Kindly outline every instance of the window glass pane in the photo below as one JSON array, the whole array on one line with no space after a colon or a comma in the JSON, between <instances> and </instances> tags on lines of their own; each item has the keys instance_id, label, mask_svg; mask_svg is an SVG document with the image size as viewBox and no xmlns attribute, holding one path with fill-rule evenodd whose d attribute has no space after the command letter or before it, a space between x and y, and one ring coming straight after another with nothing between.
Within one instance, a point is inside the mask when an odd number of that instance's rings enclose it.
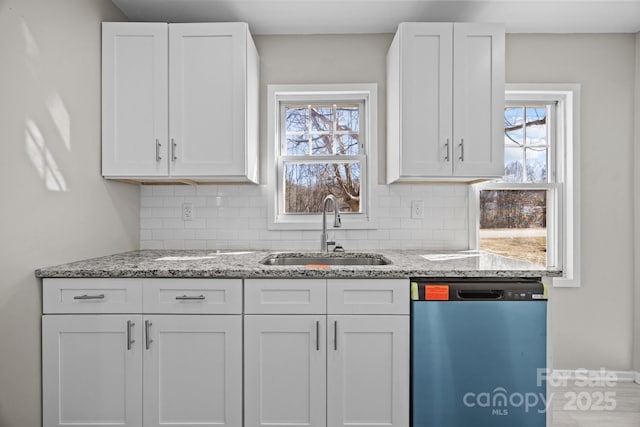
<instances>
[{"instance_id":1,"label":"window glass pane","mask_svg":"<svg viewBox=\"0 0 640 427\"><path fill-rule=\"evenodd\" d=\"M505 145L512 145L519 146L523 145L524 137L523 127L524 119L524 108L520 107L507 107L505 110L505 117L504 121L505 131Z\"/></svg>"},{"instance_id":2,"label":"window glass pane","mask_svg":"<svg viewBox=\"0 0 640 427\"><path fill-rule=\"evenodd\" d=\"M505 154L504 158L505 162L505 175L502 179L506 182L523 182L523 150L518 147L506 147L505 150Z\"/></svg>"},{"instance_id":3,"label":"window glass pane","mask_svg":"<svg viewBox=\"0 0 640 427\"><path fill-rule=\"evenodd\" d=\"M307 155L309 151L309 135L305 134L301 134L299 135L287 135L287 155Z\"/></svg>"},{"instance_id":4,"label":"window glass pane","mask_svg":"<svg viewBox=\"0 0 640 427\"><path fill-rule=\"evenodd\" d=\"M480 195L480 228L479 233L481 249L501 255L535 263L547 267L547 190L481 190Z\"/></svg>"},{"instance_id":5,"label":"window glass pane","mask_svg":"<svg viewBox=\"0 0 640 427\"><path fill-rule=\"evenodd\" d=\"M308 125L308 107L290 106L286 106L285 111L286 133L295 132L306 132Z\"/></svg>"},{"instance_id":6,"label":"window glass pane","mask_svg":"<svg viewBox=\"0 0 640 427\"><path fill-rule=\"evenodd\" d=\"M321 204L326 195L333 194L338 198L341 212L360 212L360 179L361 169L359 161L351 163L314 163L310 164L300 163L284 163L284 180L285 186L284 195L285 213L321 213Z\"/></svg>"},{"instance_id":7,"label":"window glass pane","mask_svg":"<svg viewBox=\"0 0 640 427\"><path fill-rule=\"evenodd\" d=\"M351 135L344 134L346 135L336 135L336 154L341 155L356 155L360 153L359 135L355 134L349 134Z\"/></svg>"},{"instance_id":8,"label":"window glass pane","mask_svg":"<svg viewBox=\"0 0 640 427\"><path fill-rule=\"evenodd\" d=\"M526 107L526 145L547 145L547 111L546 107Z\"/></svg>"},{"instance_id":9,"label":"window glass pane","mask_svg":"<svg viewBox=\"0 0 640 427\"><path fill-rule=\"evenodd\" d=\"M526 148L526 164L527 182L542 183L547 182L547 147L542 147L538 148Z\"/></svg>"},{"instance_id":10,"label":"window glass pane","mask_svg":"<svg viewBox=\"0 0 640 427\"><path fill-rule=\"evenodd\" d=\"M333 106L328 106L312 105L310 111L310 116L311 132L329 132L333 131L333 123L334 119L333 115L334 113Z\"/></svg>"},{"instance_id":11,"label":"window glass pane","mask_svg":"<svg viewBox=\"0 0 640 427\"><path fill-rule=\"evenodd\" d=\"M359 131L359 105L338 105L336 109L338 124L337 129L338 131L357 132Z\"/></svg>"},{"instance_id":12,"label":"window glass pane","mask_svg":"<svg viewBox=\"0 0 640 427\"><path fill-rule=\"evenodd\" d=\"M330 134L320 135L314 134L312 137L312 155L329 155L333 154L333 143L332 138Z\"/></svg>"}]
</instances>

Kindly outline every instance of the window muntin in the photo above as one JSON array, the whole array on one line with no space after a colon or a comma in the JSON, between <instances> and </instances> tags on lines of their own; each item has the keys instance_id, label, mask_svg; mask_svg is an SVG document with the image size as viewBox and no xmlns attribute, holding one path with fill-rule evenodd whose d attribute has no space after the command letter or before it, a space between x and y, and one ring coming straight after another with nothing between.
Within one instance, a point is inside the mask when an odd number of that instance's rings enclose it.
<instances>
[{"instance_id":1,"label":"window muntin","mask_svg":"<svg viewBox=\"0 0 640 427\"><path fill-rule=\"evenodd\" d=\"M359 214L365 213L362 190L366 180L365 135L364 131L365 105L364 100L343 100L332 102L325 100L317 102L284 102L279 103L280 121L280 141L278 153L278 167L279 181L278 202L280 215L320 215L322 201L327 194L334 194L338 199L341 212Z\"/></svg>"}]
</instances>

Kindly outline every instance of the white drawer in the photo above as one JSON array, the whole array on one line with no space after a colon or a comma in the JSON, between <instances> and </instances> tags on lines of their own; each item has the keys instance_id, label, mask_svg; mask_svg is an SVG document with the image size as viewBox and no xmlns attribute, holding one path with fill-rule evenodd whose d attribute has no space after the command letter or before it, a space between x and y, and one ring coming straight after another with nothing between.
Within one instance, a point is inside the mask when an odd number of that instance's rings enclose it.
<instances>
[{"instance_id":1,"label":"white drawer","mask_svg":"<svg viewBox=\"0 0 640 427\"><path fill-rule=\"evenodd\" d=\"M409 314L410 301L409 296L410 283L408 279L328 279L327 284L327 298L328 314Z\"/></svg>"},{"instance_id":2,"label":"white drawer","mask_svg":"<svg viewBox=\"0 0 640 427\"><path fill-rule=\"evenodd\" d=\"M142 313L142 279L134 278L44 278L43 282L43 313Z\"/></svg>"},{"instance_id":3,"label":"white drawer","mask_svg":"<svg viewBox=\"0 0 640 427\"><path fill-rule=\"evenodd\" d=\"M144 313L227 314L242 314L242 279L209 279L177 278L175 279L145 279L143 288L144 292Z\"/></svg>"},{"instance_id":4,"label":"white drawer","mask_svg":"<svg viewBox=\"0 0 640 427\"><path fill-rule=\"evenodd\" d=\"M245 279L245 314L326 314L326 279Z\"/></svg>"}]
</instances>

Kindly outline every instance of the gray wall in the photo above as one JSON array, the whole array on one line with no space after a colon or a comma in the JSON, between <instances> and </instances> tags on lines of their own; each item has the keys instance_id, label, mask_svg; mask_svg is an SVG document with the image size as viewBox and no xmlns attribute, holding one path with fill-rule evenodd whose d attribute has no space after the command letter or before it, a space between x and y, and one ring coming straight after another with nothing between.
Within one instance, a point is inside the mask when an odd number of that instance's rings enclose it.
<instances>
[{"instance_id":1,"label":"gray wall","mask_svg":"<svg viewBox=\"0 0 640 427\"><path fill-rule=\"evenodd\" d=\"M122 16L109 0L0 0L0 121L2 154L0 158L1 205L0 212L0 364L0 427L35 427L41 424L40 326L41 285L34 275L35 268L78 259L133 249L138 246L139 220L139 191L138 187L104 181L100 175L100 22L104 20L123 20Z\"/></svg>"},{"instance_id":2,"label":"gray wall","mask_svg":"<svg viewBox=\"0 0 640 427\"><path fill-rule=\"evenodd\" d=\"M634 286L633 190L634 98L636 52L635 35L511 35L507 37L507 51L506 80L510 83L581 83L581 204L582 288L554 288L552 306L552 342L555 367L565 369L574 368L628 370L632 367L633 302Z\"/></svg>"}]
</instances>

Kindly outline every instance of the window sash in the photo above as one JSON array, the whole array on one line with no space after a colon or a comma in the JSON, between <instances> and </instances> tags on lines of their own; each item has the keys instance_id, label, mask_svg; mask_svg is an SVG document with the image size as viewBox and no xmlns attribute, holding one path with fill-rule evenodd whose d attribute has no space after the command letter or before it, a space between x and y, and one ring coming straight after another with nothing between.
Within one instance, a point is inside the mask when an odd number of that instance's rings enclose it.
<instances>
[{"instance_id":1,"label":"window sash","mask_svg":"<svg viewBox=\"0 0 640 427\"><path fill-rule=\"evenodd\" d=\"M344 212L344 215L353 216L366 216L368 209L367 155L367 127L365 105L366 100L360 97L348 96L334 96L330 93L325 96L299 94L294 97L287 97L278 101L279 123L278 133L279 141L276 155L277 181L276 204L277 208L276 221L280 222L287 218L309 218L318 217L321 213L286 212L285 175L285 164L329 164L360 163L360 212ZM359 155L325 154L287 155L287 135L311 134L308 126L306 131L286 132L286 108L294 106L323 105L333 105L335 110L335 105L342 104L359 105L359 119L358 132L346 131L336 131L336 121L334 117L333 131L314 131L312 135L350 135L355 134L359 135Z\"/></svg>"},{"instance_id":2,"label":"window sash","mask_svg":"<svg viewBox=\"0 0 640 427\"><path fill-rule=\"evenodd\" d=\"M359 135L359 155L366 155L366 129L365 102L363 99L343 98L337 97L314 101L311 99L304 99L305 102L292 102L289 99L280 101L278 106L280 120L279 125L279 131L280 141L277 154L278 157L287 156L295 156L287 154L287 136L292 135L309 135L309 138L314 135L330 135L334 136L347 135ZM343 104L358 105L359 110L358 123L359 130L357 132L350 130L346 131L338 130L336 126L337 121L335 116L333 122L333 129L329 131L312 131L310 125L303 131L286 132L286 109L289 107L306 107L312 105L332 105L334 110L334 114L336 114L336 105L341 105ZM297 157L309 156L318 157L324 155L318 155L308 154L306 155L294 155ZM333 156L342 158L346 156L339 154L333 154ZM312 152L312 144L309 140L309 152ZM332 150L335 152L335 145Z\"/></svg>"}]
</instances>

